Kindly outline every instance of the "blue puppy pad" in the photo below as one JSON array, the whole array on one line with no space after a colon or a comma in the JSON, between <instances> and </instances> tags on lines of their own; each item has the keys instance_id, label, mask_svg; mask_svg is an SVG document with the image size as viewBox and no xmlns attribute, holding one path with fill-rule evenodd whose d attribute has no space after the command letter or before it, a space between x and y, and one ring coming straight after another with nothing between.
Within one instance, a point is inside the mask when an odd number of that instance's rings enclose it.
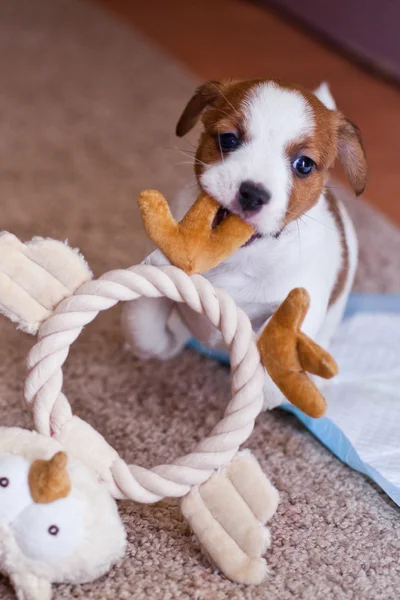
<instances>
[{"instance_id":1,"label":"blue puppy pad","mask_svg":"<svg viewBox=\"0 0 400 600\"><path fill-rule=\"evenodd\" d=\"M205 346L193 338L187 343L187 347L194 350L202 355L217 361L226 366L230 366L230 362L229 353L221 351L214 350Z\"/></svg>"},{"instance_id":2,"label":"blue puppy pad","mask_svg":"<svg viewBox=\"0 0 400 600\"><path fill-rule=\"evenodd\" d=\"M385 313L400 314L400 295L394 294L382 294L352 293L349 297L345 312L344 318L347 318L355 314L360 312Z\"/></svg>"},{"instance_id":3,"label":"blue puppy pad","mask_svg":"<svg viewBox=\"0 0 400 600\"><path fill-rule=\"evenodd\" d=\"M324 383L322 391L328 402L327 415L319 419L313 419L288 402L282 403L281 408L293 414L334 454L343 462L372 479L400 506L400 369L399 365L400 347L400 295L362 294L352 294L349 299L344 319L330 350L339 362L340 374L332 381ZM196 340L190 340L189 347L225 365L229 365L229 354L204 347Z\"/></svg>"}]
</instances>

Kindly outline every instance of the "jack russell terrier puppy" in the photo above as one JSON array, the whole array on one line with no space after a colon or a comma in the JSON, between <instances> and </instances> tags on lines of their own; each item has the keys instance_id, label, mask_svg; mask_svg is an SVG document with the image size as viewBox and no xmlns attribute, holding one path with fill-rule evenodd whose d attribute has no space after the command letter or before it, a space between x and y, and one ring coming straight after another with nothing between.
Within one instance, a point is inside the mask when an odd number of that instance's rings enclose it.
<instances>
[{"instance_id":1,"label":"jack russell terrier puppy","mask_svg":"<svg viewBox=\"0 0 400 600\"><path fill-rule=\"evenodd\" d=\"M305 287L309 293L312 302L301 330L326 348L341 320L354 277L357 260L357 238L348 214L326 185L329 173L338 157L355 193L360 195L366 186L367 164L358 128L338 111L327 85L323 84L313 93L302 88L270 80L208 82L199 87L183 111L176 128L177 135L182 138L202 117L202 129L195 157L195 172L198 188L183 194L180 207L183 215L202 189L221 205L215 225L230 213L235 213L255 228L255 233L248 243L221 264L204 275L212 284L227 291L250 318L255 332L260 333L275 310L294 287ZM222 342L220 336L205 318L193 314L187 307L177 306L167 299L142 299L124 305L123 322L128 344L139 357L164 359L177 355L192 336L217 349ZM266 404L269 408L282 402L281 393L266 373ZM143 262L160 266L169 263L160 251L156 251Z\"/></svg>"}]
</instances>

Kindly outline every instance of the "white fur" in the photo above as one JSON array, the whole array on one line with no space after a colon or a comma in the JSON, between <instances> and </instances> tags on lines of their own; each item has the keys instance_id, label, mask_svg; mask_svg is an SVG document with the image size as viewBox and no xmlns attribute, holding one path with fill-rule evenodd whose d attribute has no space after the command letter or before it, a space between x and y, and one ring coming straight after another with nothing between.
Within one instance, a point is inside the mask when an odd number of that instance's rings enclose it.
<instances>
[{"instance_id":1,"label":"white fur","mask_svg":"<svg viewBox=\"0 0 400 600\"><path fill-rule=\"evenodd\" d=\"M326 82L322 82L318 88L314 92L315 96L329 109L332 110L336 109L336 103L331 93L328 85Z\"/></svg>"},{"instance_id":2,"label":"white fur","mask_svg":"<svg viewBox=\"0 0 400 600\"><path fill-rule=\"evenodd\" d=\"M261 332L274 311L294 287L305 287L310 294L311 304L302 328L305 333L327 347L341 319L352 284L357 262L357 238L344 206L339 205L345 227L345 237L349 252L349 273L343 292L335 304L329 307L329 302L342 262L341 234L323 193L316 205L299 219L286 226L280 236L267 235L240 249L229 258L205 275L215 286L225 289L250 318L255 332ZM241 181L248 179L263 185L271 192L271 201L254 216L247 220L255 225L259 232L268 234L279 231L287 208L292 176L284 150L287 143L313 131L313 117L300 93L281 89L274 84L267 83L256 89L246 106L248 143L205 171L201 178L201 186L223 205L235 212L239 212L236 197ZM210 346L221 347L221 337L204 318L200 318L184 306L163 305L163 325L160 324L159 306L154 300L143 299L125 305L124 312L125 333L128 343L138 355L145 357L169 358L181 350L191 335ZM268 406L280 404L283 397L266 373L265 390ZM195 200L199 191L185 189L180 199L179 213L183 214ZM334 108L334 102L327 87L324 83L315 93L328 108ZM146 259L146 263L160 265L168 262L160 252L156 251Z\"/></svg>"}]
</instances>

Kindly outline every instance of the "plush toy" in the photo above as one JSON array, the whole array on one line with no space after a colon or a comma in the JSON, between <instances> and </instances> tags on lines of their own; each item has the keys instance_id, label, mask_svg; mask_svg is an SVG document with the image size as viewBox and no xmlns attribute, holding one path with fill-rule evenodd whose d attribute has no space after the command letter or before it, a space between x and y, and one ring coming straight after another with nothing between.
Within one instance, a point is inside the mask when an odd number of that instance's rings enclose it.
<instances>
[{"instance_id":1,"label":"plush toy","mask_svg":"<svg viewBox=\"0 0 400 600\"><path fill-rule=\"evenodd\" d=\"M310 301L309 295L304 288L296 288L290 292L287 298L275 312L265 327L258 340L258 346L263 364L273 380L286 397L291 402L308 415L317 418L323 416L326 410L326 401L312 380L307 376L307 372L326 379L332 378L338 371L338 367L331 355L322 348L300 330L308 309Z\"/></svg>"},{"instance_id":2,"label":"plush toy","mask_svg":"<svg viewBox=\"0 0 400 600\"><path fill-rule=\"evenodd\" d=\"M173 217L166 200L162 194L154 190L146 190L139 196L139 205L145 230L150 239L159 247L172 264L180 268L190 275L196 273L203 273L216 266L241 246L247 242L254 232L253 228L235 215L231 214L213 229L213 224L216 218L220 205L206 194L202 193L179 224Z\"/></svg>"},{"instance_id":3,"label":"plush toy","mask_svg":"<svg viewBox=\"0 0 400 600\"><path fill-rule=\"evenodd\" d=\"M68 457L62 445L51 438L24 429L0 427L0 570L11 578L19 600L47 600L51 598L51 582L85 583L102 575L125 553L126 535L115 502L106 488L82 462Z\"/></svg>"},{"instance_id":4,"label":"plush toy","mask_svg":"<svg viewBox=\"0 0 400 600\"><path fill-rule=\"evenodd\" d=\"M27 407L32 413L36 433L16 428L0 428L0 571L9 576L20 600L49 600L52 582L88 582L101 575L121 557L125 547L125 536L114 499L128 498L138 502L153 503L165 497L182 498L182 511L198 537L205 552L229 578L242 583L257 584L266 576L266 564L263 555L271 541L265 524L277 509L278 495L252 455L238 451L253 431L255 419L262 409L264 372L249 319L223 291L214 289L202 276L190 277L176 267L157 268L140 265L129 269L112 271L95 280L81 255L60 242L36 238L25 245L6 231L0 237L0 311L27 332L38 334L38 340L27 358L28 374L24 393ZM221 420L204 440L200 441L190 454L151 469L127 464L95 429L74 414L62 389L63 377L62 368L72 344L85 326L103 311L122 301L131 301L142 296L165 298L187 304L191 309L205 316L218 328L231 352L232 376L232 397Z\"/></svg>"},{"instance_id":5,"label":"plush toy","mask_svg":"<svg viewBox=\"0 0 400 600\"><path fill-rule=\"evenodd\" d=\"M251 226L245 223L237 215L229 215L215 229L213 226L219 205L203 192L179 224L173 219L166 200L158 191L148 190L140 194L139 205L145 229L148 235L168 259L188 273L202 273L214 267L246 242L254 232ZM320 417L326 412L326 401L306 372L325 378L331 378L337 373L338 369L335 361L326 351L299 330L308 310L310 299L306 290L298 288L292 291L268 322L258 341L258 346L264 366L272 379L287 399L311 417Z\"/></svg>"}]
</instances>

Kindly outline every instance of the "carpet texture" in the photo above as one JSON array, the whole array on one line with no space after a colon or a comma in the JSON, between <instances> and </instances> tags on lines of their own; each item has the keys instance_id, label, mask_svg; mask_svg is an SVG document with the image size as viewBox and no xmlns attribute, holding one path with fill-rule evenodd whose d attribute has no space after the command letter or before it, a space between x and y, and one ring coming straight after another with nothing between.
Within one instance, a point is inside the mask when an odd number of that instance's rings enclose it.
<instances>
[{"instance_id":1,"label":"carpet texture","mask_svg":"<svg viewBox=\"0 0 400 600\"><path fill-rule=\"evenodd\" d=\"M138 263L150 246L143 236L136 206L137 193L144 187L159 187L169 198L182 182L192 176L189 165L173 165L189 159L176 152L173 131L179 113L197 82L142 37L91 5L72 0L14 0L0 5L0 169L1 229L7 229L25 240L36 234L63 239L80 248L97 275L108 269ZM91 585L56 587L55 599L196 599L201 600L268 599L337 599L388 600L400 597L400 522L398 509L365 478L342 465L290 416L277 411L262 415L248 444L281 493L281 503L271 526L273 544L267 555L271 577L258 589L234 585L212 569L180 517L177 502L169 501L148 507L122 501L120 508L130 543L126 556L108 575ZM65 372L65 388L75 412L94 425L129 462L151 466L188 451L219 419L229 396L229 370L190 351L167 364L141 363L122 351L122 337L118 325L119 309L97 318L73 347ZM352 198L348 200L360 236L361 256L356 286L358 290L400 292L400 233L369 207ZM24 359L33 342L2 318L0 354L0 422L4 425L31 425L21 403L24 375ZM6 580L0 578L0 599L9 600L14 596Z\"/></svg>"}]
</instances>

